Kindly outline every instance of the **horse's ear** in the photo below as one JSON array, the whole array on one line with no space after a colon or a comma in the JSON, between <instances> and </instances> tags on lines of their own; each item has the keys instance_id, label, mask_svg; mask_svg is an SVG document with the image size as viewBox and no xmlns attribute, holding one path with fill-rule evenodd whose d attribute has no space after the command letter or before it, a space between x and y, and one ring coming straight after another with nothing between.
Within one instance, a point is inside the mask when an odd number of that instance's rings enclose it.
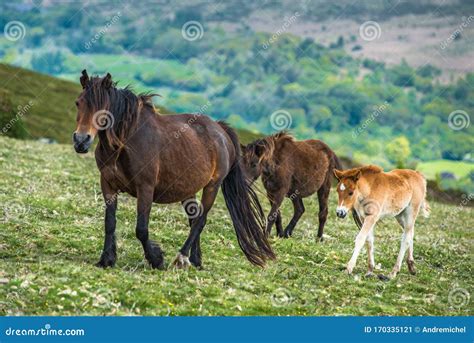
<instances>
[{"instance_id":1,"label":"horse's ear","mask_svg":"<svg viewBox=\"0 0 474 343\"><path fill-rule=\"evenodd\" d=\"M112 77L110 73L107 73L105 77L104 77L102 81L102 85L103 85L105 89L108 89L112 87Z\"/></svg>"},{"instance_id":2,"label":"horse's ear","mask_svg":"<svg viewBox=\"0 0 474 343\"><path fill-rule=\"evenodd\" d=\"M85 89L89 81L89 77L85 68L82 72L82 76L80 78L80 82L82 86L83 89Z\"/></svg>"},{"instance_id":3,"label":"horse's ear","mask_svg":"<svg viewBox=\"0 0 474 343\"><path fill-rule=\"evenodd\" d=\"M358 172L353 176L354 181L357 182L359 179L362 173L361 170L356 171Z\"/></svg>"},{"instance_id":4,"label":"horse's ear","mask_svg":"<svg viewBox=\"0 0 474 343\"><path fill-rule=\"evenodd\" d=\"M341 180L342 176L343 176L343 172L337 169L334 169L334 176L335 176L337 180Z\"/></svg>"},{"instance_id":5,"label":"horse's ear","mask_svg":"<svg viewBox=\"0 0 474 343\"><path fill-rule=\"evenodd\" d=\"M262 144L256 144L254 148L255 154L257 157L261 157L265 152L266 148L266 146Z\"/></svg>"}]
</instances>

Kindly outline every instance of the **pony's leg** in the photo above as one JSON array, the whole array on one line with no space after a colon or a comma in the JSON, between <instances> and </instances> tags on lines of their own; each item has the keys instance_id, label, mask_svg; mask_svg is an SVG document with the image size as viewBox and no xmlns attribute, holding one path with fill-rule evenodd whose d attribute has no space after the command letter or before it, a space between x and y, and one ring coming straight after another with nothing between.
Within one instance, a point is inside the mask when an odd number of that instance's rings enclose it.
<instances>
[{"instance_id":1,"label":"pony's leg","mask_svg":"<svg viewBox=\"0 0 474 343\"><path fill-rule=\"evenodd\" d=\"M281 218L280 209L279 211L282 201L283 201L285 192L280 191L279 193L269 194L268 195L269 200L270 198L271 208L271 209L267 219L266 235L270 237L271 229L272 227L277 220L280 215L280 219Z\"/></svg>"},{"instance_id":2,"label":"pony's leg","mask_svg":"<svg viewBox=\"0 0 474 343\"><path fill-rule=\"evenodd\" d=\"M201 267L201 254L200 241L200 237L198 236L191 246L190 256L189 259L192 264L196 267ZM190 229L192 228L193 222L196 218L188 213L188 217ZM185 206L188 202L191 199L195 199L196 197L195 196L191 198L183 201L182 202L183 206L186 212L186 208Z\"/></svg>"},{"instance_id":3,"label":"pony's leg","mask_svg":"<svg viewBox=\"0 0 474 343\"><path fill-rule=\"evenodd\" d=\"M283 227L282 226L282 222L281 213L282 212L278 211L276 220L275 225L276 225L277 233L278 237L283 237L284 235Z\"/></svg>"},{"instance_id":4,"label":"pony's leg","mask_svg":"<svg viewBox=\"0 0 474 343\"><path fill-rule=\"evenodd\" d=\"M415 272L414 266L413 251L414 225L415 220L419 210L419 205L418 209L414 210L414 205L407 207L397 218L397 220L404 229L401 240L400 246L400 250L395 264L392 271L389 276L393 278L397 275L401 268L404 257L406 250L409 250L408 255L407 263L409 268L410 273L414 274Z\"/></svg>"},{"instance_id":5,"label":"pony's leg","mask_svg":"<svg viewBox=\"0 0 474 343\"><path fill-rule=\"evenodd\" d=\"M369 234L373 229L378 218L374 214L369 216L365 217L364 223L361 229L356 238L354 250L352 256L347 265L346 270L347 274L351 274L356 263L359 254L361 249L366 241Z\"/></svg>"},{"instance_id":6,"label":"pony's leg","mask_svg":"<svg viewBox=\"0 0 474 343\"><path fill-rule=\"evenodd\" d=\"M99 261L96 265L103 268L110 267L114 266L116 261L116 240L115 236L116 222L116 216L117 202L118 192L113 189L104 178L101 177L101 187L105 203L105 236L103 250Z\"/></svg>"},{"instance_id":7,"label":"pony's leg","mask_svg":"<svg viewBox=\"0 0 474 343\"><path fill-rule=\"evenodd\" d=\"M137 193L137 213L136 236L140 241L143 247L145 256L153 268L164 269L164 262L163 253L158 244L150 240L148 231L149 217L153 200L153 188L148 186L139 189Z\"/></svg>"},{"instance_id":8,"label":"pony's leg","mask_svg":"<svg viewBox=\"0 0 474 343\"><path fill-rule=\"evenodd\" d=\"M292 199L294 210L294 214L290 222L285 229L284 236L285 237L287 238L291 236L294 229L297 223L305 211L305 208L301 197L297 196L293 198Z\"/></svg>"},{"instance_id":9,"label":"pony's leg","mask_svg":"<svg viewBox=\"0 0 474 343\"><path fill-rule=\"evenodd\" d=\"M203 190L201 201L201 209L202 213L198 218L193 219L190 233L187 239L182 247L179 252L173 263L177 268L185 268L189 267L191 263L189 259L189 255L191 247L199 237L206 223L207 215L213 204L217 195L220 185L221 184L208 184ZM201 263L200 256L194 256L199 259L194 261L193 264L201 267Z\"/></svg>"},{"instance_id":10,"label":"pony's leg","mask_svg":"<svg viewBox=\"0 0 474 343\"><path fill-rule=\"evenodd\" d=\"M367 276L368 276L372 275L375 267L374 252L374 229L372 229L368 234L366 242L368 259L368 271L366 275Z\"/></svg>"},{"instance_id":11,"label":"pony's leg","mask_svg":"<svg viewBox=\"0 0 474 343\"><path fill-rule=\"evenodd\" d=\"M328 201L330 189L331 185L329 180L318 190L319 213L318 215L319 223L318 232L317 234L318 240L323 241L323 233L328 214Z\"/></svg>"}]
</instances>

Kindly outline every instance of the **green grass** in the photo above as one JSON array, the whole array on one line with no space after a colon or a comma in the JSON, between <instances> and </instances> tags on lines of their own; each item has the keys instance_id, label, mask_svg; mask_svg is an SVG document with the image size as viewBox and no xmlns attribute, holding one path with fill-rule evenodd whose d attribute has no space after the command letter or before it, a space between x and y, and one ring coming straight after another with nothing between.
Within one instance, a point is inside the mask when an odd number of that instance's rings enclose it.
<instances>
[{"instance_id":1,"label":"green grass","mask_svg":"<svg viewBox=\"0 0 474 343\"><path fill-rule=\"evenodd\" d=\"M357 229L350 220L342 221L335 219L335 195L332 191L325 242L315 243L317 204L314 197L305 201L306 211L295 231L294 239L271 239L279 259L261 270L249 264L239 249L227 211L220 194L210 214L202 239L204 270L152 270L144 259L141 246L135 236L135 200L127 196L120 196L118 216L118 260L116 268L104 270L93 267L100 254L103 241L103 208L99 186L99 174L92 155L78 156L69 145L46 145L36 142L0 138L0 315L308 315L470 315L474 312L471 303L449 302L449 293L462 289L472 293L472 262L473 222L472 209L432 203L432 215L430 219L419 218L415 232L415 259L418 272L416 276L409 275L405 263L399 277L388 282L364 278L366 267L365 250L361 255L353 276L347 276L341 270L350 257ZM178 205L154 205L149 226L151 235L165 250L166 263L170 263L186 238L189 231L184 213ZM379 273L388 273L396 259L401 231L393 219L386 219L376 227L376 263L380 263ZM284 223L288 223L291 205L285 200L283 211Z\"/></svg>"},{"instance_id":2,"label":"green grass","mask_svg":"<svg viewBox=\"0 0 474 343\"><path fill-rule=\"evenodd\" d=\"M443 160L433 160L435 161L422 162L417 165L417 169L424 174L426 178L431 180L435 179L437 174L444 172L449 172L454 174L458 178L462 178L467 175L474 170L474 164L466 162L459 161Z\"/></svg>"}]
</instances>

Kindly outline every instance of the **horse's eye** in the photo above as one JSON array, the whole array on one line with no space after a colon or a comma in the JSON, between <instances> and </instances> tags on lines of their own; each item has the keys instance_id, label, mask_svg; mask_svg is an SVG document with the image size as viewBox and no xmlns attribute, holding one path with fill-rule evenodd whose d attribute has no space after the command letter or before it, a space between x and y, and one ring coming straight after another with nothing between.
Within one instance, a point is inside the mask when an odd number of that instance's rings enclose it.
<instances>
[{"instance_id":1,"label":"horse's eye","mask_svg":"<svg viewBox=\"0 0 474 343\"><path fill-rule=\"evenodd\" d=\"M79 102L77 99L75 102L76 107L79 107Z\"/></svg>"},{"instance_id":2,"label":"horse's eye","mask_svg":"<svg viewBox=\"0 0 474 343\"><path fill-rule=\"evenodd\" d=\"M353 192L351 190L349 193L349 196L352 196L353 194Z\"/></svg>"},{"instance_id":3,"label":"horse's eye","mask_svg":"<svg viewBox=\"0 0 474 343\"><path fill-rule=\"evenodd\" d=\"M252 168L256 168L257 167L257 163L251 163L251 166Z\"/></svg>"}]
</instances>

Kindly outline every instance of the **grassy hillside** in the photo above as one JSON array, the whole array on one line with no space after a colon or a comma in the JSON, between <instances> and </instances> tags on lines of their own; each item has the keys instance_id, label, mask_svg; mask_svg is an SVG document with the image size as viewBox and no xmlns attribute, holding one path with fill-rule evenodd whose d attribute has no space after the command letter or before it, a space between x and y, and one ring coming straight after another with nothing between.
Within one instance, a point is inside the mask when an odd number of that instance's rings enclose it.
<instances>
[{"instance_id":1,"label":"grassy hillside","mask_svg":"<svg viewBox=\"0 0 474 343\"><path fill-rule=\"evenodd\" d=\"M330 213L326 229L326 240L320 244L315 243L317 203L314 198L305 201L306 211L295 231L295 238L286 240L272 239L278 260L262 270L251 266L240 251L221 194L211 212L202 239L204 269L153 271L144 260L141 247L134 234L135 200L127 196L120 195L118 217L118 262L116 267L105 271L92 266L98 258L103 241L103 207L100 193L98 173L92 155L78 156L69 145L49 145L0 137L0 315L32 314L37 315L355 315L472 315L474 311L468 295L472 292L472 261L470 257L474 235L472 210L461 206L455 207L432 203L432 216L428 219L420 218L415 229L415 259L418 270L417 276L409 276L405 263L398 278L388 282L364 278L366 267L365 250L361 255L353 276L349 277L341 271L350 256L357 231L353 222L336 220L334 191L330 200ZM150 225L151 236L161 244L166 253L166 262L170 263L188 234L187 220L179 205L154 205ZM388 273L396 259L401 231L394 220L386 219L376 227L376 262L379 266L378 272ZM284 223L289 222L290 204L286 200L283 212Z\"/></svg>"},{"instance_id":2,"label":"grassy hillside","mask_svg":"<svg viewBox=\"0 0 474 343\"><path fill-rule=\"evenodd\" d=\"M23 107L28 106L28 110L20 112L20 116L26 130L25 138L34 139L42 137L51 138L59 142L66 143L70 142L72 133L75 127L76 108L73 102L81 91L79 82L70 82L24 69L4 64L0 64L0 107L0 112L8 110L13 118ZM254 139L256 135L241 129L240 134L244 142ZM157 109L162 113L171 113L166 109L157 105ZM1 107L2 103L8 103L8 108ZM118 84L123 86L127 82Z\"/></svg>"},{"instance_id":3,"label":"grassy hillside","mask_svg":"<svg viewBox=\"0 0 474 343\"><path fill-rule=\"evenodd\" d=\"M457 178L461 178L465 176L474 171L474 164L465 162L458 161L440 160L433 160L435 161L422 162L417 165L417 169L423 173L428 179L435 179L436 175L445 172L453 173Z\"/></svg>"}]
</instances>

